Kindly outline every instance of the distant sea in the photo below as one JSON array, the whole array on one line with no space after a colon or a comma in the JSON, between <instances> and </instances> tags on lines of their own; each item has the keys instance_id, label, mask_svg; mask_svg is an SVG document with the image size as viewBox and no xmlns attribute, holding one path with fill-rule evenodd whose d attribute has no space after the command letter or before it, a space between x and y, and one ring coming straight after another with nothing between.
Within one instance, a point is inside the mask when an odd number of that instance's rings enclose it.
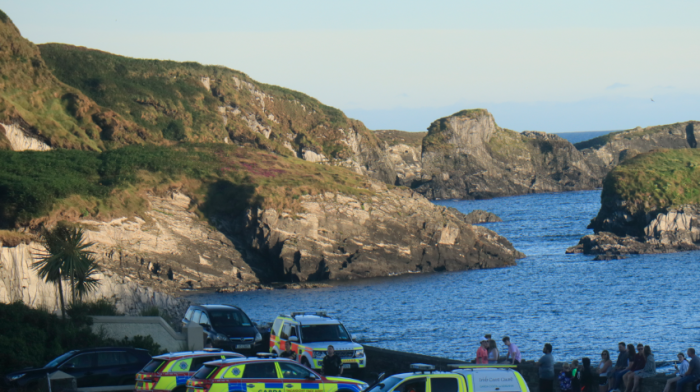
<instances>
[{"instance_id":1,"label":"distant sea","mask_svg":"<svg viewBox=\"0 0 700 392\"><path fill-rule=\"evenodd\" d=\"M608 131L595 131L577 132L555 133L557 135L567 140L573 144L584 141L592 139L616 131L612 130Z\"/></svg>"}]
</instances>

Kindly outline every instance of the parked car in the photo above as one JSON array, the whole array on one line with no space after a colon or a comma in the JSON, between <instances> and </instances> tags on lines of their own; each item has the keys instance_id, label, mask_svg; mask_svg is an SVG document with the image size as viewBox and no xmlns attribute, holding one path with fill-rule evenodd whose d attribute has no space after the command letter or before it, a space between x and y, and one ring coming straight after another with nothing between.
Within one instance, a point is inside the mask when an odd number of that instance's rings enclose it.
<instances>
[{"instance_id":1,"label":"parked car","mask_svg":"<svg viewBox=\"0 0 700 392\"><path fill-rule=\"evenodd\" d=\"M262 336L256 326L240 308L230 305L195 305L189 307L182 321L183 326L190 322L198 323L203 327L205 335L205 344L217 348L243 353L247 355L253 355L259 351L268 349L263 344Z\"/></svg>"},{"instance_id":2,"label":"parked car","mask_svg":"<svg viewBox=\"0 0 700 392\"><path fill-rule=\"evenodd\" d=\"M280 392L291 391L304 392L308 391L327 392L361 392L369 385L361 381L342 377L324 377L308 368L288 359L272 358L245 358L243 359L231 359L208 362L187 382L187 391L192 392Z\"/></svg>"},{"instance_id":3,"label":"parked car","mask_svg":"<svg viewBox=\"0 0 700 392\"><path fill-rule=\"evenodd\" d=\"M411 368L414 372L397 374L375 383L366 392L407 392L411 391L420 392L432 391L447 392L501 392L505 391L518 392L530 392L528 387L520 373L515 370L516 365L476 365L464 364L448 365L448 368L456 369L450 372L436 371L434 365L422 364L411 364Z\"/></svg>"},{"instance_id":4,"label":"parked car","mask_svg":"<svg viewBox=\"0 0 700 392\"><path fill-rule=\"evenodd\" d=\"M298 353L299 361L304 365L313 369L321 369L329 345L333 345L336 353L341 359L344 369L357 371L366 368L366 358L363 346L353 341L351 336L340 321L329 316L323 312L296 312L289 315L281 315L276 318L270 332L270 352L280 355L285 350L287 341L292 344L292 350Z\"/></svg>"},{"instance_id":5,"label":"parked car","mask_svg":"<svg viewBox=\"0 0 700 392\"><path fill-rule=\"evenodd\" d=\"M135 375L150 361L151 357L147 350L121 347L105 347L70 351L54 359L42 368L34 369L26 369L5 375L5 381L8 390L34 390L39 382L46 382L47 375L58 370L75 377L78 388L113 386L130 386L124 389L132 389Z\"/></svg>"},{"instance_id":6,"label":"parked car","mask_svg":"<svg viewBox=\"0 0 700 392\"><path fill-rule=\"evenodd\" d=\"M135 391L164 391L185 392L185 385L188 379L192 376L202 367L205 362L230 358L244 358L244 356L238 353L224 351L220 349L205 349L201 351L191 351L171 353L154 357L140 372L136 374L136 380Z\"/></svg>"}]
</instances>

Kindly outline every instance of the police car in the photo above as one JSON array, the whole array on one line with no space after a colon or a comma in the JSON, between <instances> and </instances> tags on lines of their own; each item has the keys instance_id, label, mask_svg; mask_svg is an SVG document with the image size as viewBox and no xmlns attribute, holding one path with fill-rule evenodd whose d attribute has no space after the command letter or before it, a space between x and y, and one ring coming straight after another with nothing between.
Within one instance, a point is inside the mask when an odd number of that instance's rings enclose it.
<instances>
[{"instance_id":1,"label":"police car","mask_svg":"<svg viewBox=\"0 0 700 392\"><path fill-rule=\"evenodd\" d=\"M268 358L237 358L208 362L187 382L187 392L360 392L369 387L365 382L341 377L325 377L291 360L270 357Z\"/></svg>"},{"instance_id":2,"label":"police car","mask_svg":"<svg viewBox=\"0 0 700 392\"><path fill-rule=\"evenodd\" d=\"M448 365L448 368L455 369L449 372L435 371L435 366L424 364L412 364L411 368L413 372L394 375L371 386L367 392L510 392L529 392L529 388L520 373L515 370L516 365Z\"/></svg>"},{"instance_id":3,"label":"police car","mask_svg":"<svg viewBox=\"0 0 700 392\"><path fill-rule=\"evenodd\" d=\"M136 376L136 380L135 391L167 391L184 392L186 383L204 363L219 359L234 358L245 358L240 354L232 352L226 352L219 349L207 349L200 351L192 351L172 353L154 357Z\"/></svg>"},{"instance_id":4,"label":"police car","mask_svg":"<svg viewBox=\"0 0 700 392\"><path fill-rule=\"evenodd\" d=\"M324 312L296 312L289 315L280 315L275 319L270 332L270 353L281 354L286 348L286 342L291 342L292 350L298 353L299 362L312 369L321 369L328 345L333 345L336 353L340 358L345 369L360 369L366 367L366 358L363 347L353 341L351 336L339 321L330 317Z\"/></svg>"}]
</instances>

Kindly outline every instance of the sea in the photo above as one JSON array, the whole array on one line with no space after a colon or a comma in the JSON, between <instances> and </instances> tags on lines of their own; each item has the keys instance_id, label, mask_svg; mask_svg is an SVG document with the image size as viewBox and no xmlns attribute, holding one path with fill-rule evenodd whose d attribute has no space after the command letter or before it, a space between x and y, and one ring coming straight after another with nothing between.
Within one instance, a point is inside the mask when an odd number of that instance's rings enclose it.
<instances>
[{"instance_id":1,"label":"sea","mask_svg":"<svg viewBox=\"0 0 700 392\"><path fill-rule=\"evenodd\" d=\"M263 290L230 294L200 293L188 297L193 301L203 303L221 303L238 305L257 323L272 322L277 315L294 311L324 311L341 320L357 341L389 349L468 360L475 358L480 337L488 333L498 338L499 348L504 350L499 338L507 335L519 347L525 359L539 359L544 343L552 343L556 361L568 361L588 356L596 363L603 349L609 350L614 358L618 342L649 344L658 361L670 361L689 347L700 348L700 301L698 297L698 278L700 274L700 253L694 252L650 255L633 255L621 260L594 261L593 256L564 254L567 247L576 245L581 237L593 232L585 227L600 208L600 190L529 195L470 201L459 200L439 201L435 204L453 207L465 213L478 209L496 213L504 222L483 225L505 237L527 256L511 268L403 275L393 277L331 283L333 287L301 290Z\"/></svg>"},{"instance_id":2,"label":"sea","mask_svg":"<svg viewBox=\"0 0 700 392\"><path fill-rule=\"evenodd\" d=\"M606 131L594 131L574 132L554 133L557 135L567 140L573 144L592 139L616 131L610 130Z\"/></svg>"}]
</instances>

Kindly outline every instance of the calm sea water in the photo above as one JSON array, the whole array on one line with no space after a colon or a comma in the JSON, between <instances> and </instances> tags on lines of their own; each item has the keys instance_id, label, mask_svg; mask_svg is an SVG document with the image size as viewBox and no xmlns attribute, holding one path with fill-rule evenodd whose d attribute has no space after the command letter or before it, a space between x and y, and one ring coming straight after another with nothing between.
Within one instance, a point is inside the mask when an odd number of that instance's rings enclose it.
<instances>
[{"instance_id":1,"label":"calm sea water","mask_svg":"<svg viewBox=\"0 0 700 392\"><path fill-rule=\"evenodd\" d=\"M700 273L699 253L632 256L625 260L593 261L591 256L563 254L567 247L576 244L581 236L591 232L585 227L599 209L599 190L567 193L531 195L474 201L439 201L440 205L452 206L466 213L474 209L481 209L497 213L505 222L484 225L504 236L528 256L514 267L488 270L405 275L389 278L339 283L330 288L302 290L282 290L224 294L195 294L190 299L201 302L234 304L243 308L253 320L270 323L278 314L293 311L323 310L341 319L358 340L382 347L425 354L467 359L474 358L480 336L489 332L495 337L510 335L527 359L539 358L544 343L552 342L556 360L568 360L589 356L596 360L603 349L614 350L618 341L649 344L659 360L674 360L676 353L692 346L700 349L700 303L697 290Z\"/></svg>"},{"instance_id":2,"label":"calm sea water","mask_svg":"<svg viewBox=\"0 0 700 392\"><path fill-rule=\"evenodd\" d=\"M587 131L585 132L571 132L557 133L557 135L567 140L573 144L584 141L592 139L615 131Z\"/></svg>"}]
</instances>

